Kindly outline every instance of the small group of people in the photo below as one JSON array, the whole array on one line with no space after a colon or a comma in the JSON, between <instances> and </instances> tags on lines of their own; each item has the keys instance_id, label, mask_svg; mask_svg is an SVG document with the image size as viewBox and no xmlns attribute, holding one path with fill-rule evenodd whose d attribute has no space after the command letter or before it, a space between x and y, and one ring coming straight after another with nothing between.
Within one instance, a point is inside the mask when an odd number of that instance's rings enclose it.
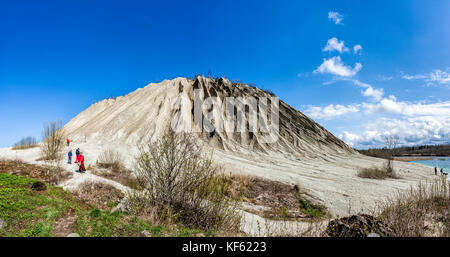
<instances>
[{"instance_id":1,"label":"small group of people","mask_svg":"<svg viewBox=\"0 0 450 257\"><path fill-rule=\"evenodd\" d=\"M83 173L87 172L84 164L85 159L83 153L79 150L81 149L77 148L75 153L76 153L75 165L76 164L78 164L79 167L78 172ZM68 153L68 164L72 164L72 158L73 154L71 149Z\"/></svg>"},{"instance_id":2,"label":"small group of people","mask_svg":"<svg viewBox=\"0 0 450 257\"><path fill-rule=\"evenodd\" d=\"M440 172L439 170L441 176L442 175L446 175L448 174L444 172L442 167L441 169L440 167ZM436 175L438 175L438 171L437 167L434 168L435 174Z\"/></svg>"}]
</instances>

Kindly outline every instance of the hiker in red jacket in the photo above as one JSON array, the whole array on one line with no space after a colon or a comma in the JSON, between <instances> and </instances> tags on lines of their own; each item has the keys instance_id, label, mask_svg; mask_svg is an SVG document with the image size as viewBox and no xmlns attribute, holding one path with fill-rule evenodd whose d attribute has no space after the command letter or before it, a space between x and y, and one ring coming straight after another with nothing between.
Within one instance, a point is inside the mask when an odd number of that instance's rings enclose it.
<instances>
[{"instance_id":1,"label":"hiker in red jacket","mask_svg":"<svg viewBox=\"0 0 450 257\"><path fill-rule=\"evenodd\" d=\"M70 140L68 138L67 140L66 143L67 141L67 146L70 146Z\"/></svg>"},{"instance_id":2,"label":"hiker in red jacket","mask_svg":"<svg viewBox=\"0 0 450 257\"><path fill-rule=\"evenodd\" d=\"M79 165L79 172L81 173L85 173L86 169L84 163L84 156L82 152L80 152L80 154L78 158L79 160L78 159Z\"/></svg>"}]
</instances>

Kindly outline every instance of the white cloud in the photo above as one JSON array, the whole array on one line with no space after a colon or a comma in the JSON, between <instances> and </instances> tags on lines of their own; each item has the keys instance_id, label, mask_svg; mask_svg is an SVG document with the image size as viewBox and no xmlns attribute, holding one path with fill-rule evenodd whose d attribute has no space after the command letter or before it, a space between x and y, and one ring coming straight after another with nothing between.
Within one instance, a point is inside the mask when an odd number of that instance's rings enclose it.
<instances>
[{"instance_id":1,"label":"white cloud","mask_svg":"<svg viewBox=\"0 0 450 257\"><path fill-rule=\"evenodd\" d=\"M351 77L358 73L362 68L362 64L360 63L356 63L354 68L349 67L351 66L346 66L342 61L339 55L328 59L324 59L323 63L313 72L316 73L327 73L343 77Z\"/></svg>"},{"instance_id":2,"label":"white cloud","mask_svg":"<svg viewBox=\"0 0 450 257\"><path fill-rule=\"evenodd\" d=\"M355 79L351 80L354 84L365 89L362 93L363 95L367 97L371 97L374 101L379 101L381 100L383 95L384 95L384 89L382 88L377 89L373 88L370 84L365 83Z\"/></svg>"},{"instance_id":3,"label":"white cloud","mask_svg":"<svg viewBox=\"0 0 450 257\"><path fill-rule=\"evenodd\" d=\"M423 80L430 83L437 83L442 85L446 85L450 84L450 73L446 71L443 71L439 69L437 69L433 71L425 74L407 75L403 75L402 78L408 80ZM446 69L449 70L449 68Z\"/></svg>"},{"instance_id":4,"label":"white cloud","mask_svg":"<svg viewBox=\"0 0 450 257\"><path fill-rule=\"evenodd\" d=\"M405 116L412 116L410 117L419 116L423 116L427 115L435 116L448 117L450 120L450 102L444 102L428 104L418 103L414 103L397 101L395 97L391 96L388 98L383 98L379 103L373 104L363 103L362 105L365 110L368 114L376 112L381 113L388 113L397 114Z\"/></svg>"},{"instance_id":5,"label":"white cloud","mask_svg":"<svg viewBox=\"0 0 450 257\"><path fill-rule=\"evenodd\" d=\"M354 54L357 54L358 52L361 53L362 49L363 49L361 45L358 44L354 46L353 49Z\"/></svg>"},{"instance_id":6,"label":"white cloud","mask_svg":"<svg viewBox=\"0 0 450 257\"><path fill-rule=\"evenodd\" d=\"M376 101L382 100L381 99L384 93L384 91L381 87L380 89L375 89L371 87L368 87L363 93L364 96L371 97Z\"/></svg>"},{"instance_id":7,"label":"white cloud","mask_svg":"<svg viewBox=\"0 0 450 257\"><path fill-rule=\"evenodd\" d=\"M364 131L360 135L356 133L352 133L345 131L338 136L342 140L353 147L359 148L382 147L384 146L385 136L394 135L399 137L401 145L434 144L448 143L450 136L450 120L448 117L444 118L436 116L424 116L420 117L400 118L377 118L365 125Z\"/></svg>"},{"instance_id":8,"label":"white cloud","mask_svg":"<svg viewBox=\"0 0 450 257\"><path fill-rule=\"evenodd\" d=\"M444 71L439 70L435 70L434 72L429 73L429 77L428 80L432 82L437 82L440 84L450 84L450 73L448 73Z\"/></svg>"},{"instance_id":9,"label":"white cloud","mask_svg":"<svg viewBox=\"0 0 450 257\"><path fill-rule=\"evenodd\" d=\"M301 72L297 74L297 77L302 78L310 76L309 75L309 73L305 72Z\"/></svg>"},{"instance_id":10,"label":"white cloud","mask_svg":"<svg viewBox=\"0 0 450 257\"><path fill-rule=\"evenodd\" d=\"M366 131L358 138L348 138L353 144L362 147L382 146L384 142L384 136L391 135L395 135L399 136L401 145L431 144L448 142L450 138L450 121L449 117L429 116L418 116L420 117L396 118L380 118L370 122L365 127Z\"/></svg>"},{"instance_id":11,"label":"white cloud","mask_svg":"<svg viewBox=\"0 0 450 257\"><path fill-rule=\"evenodd\" d=\"M364 102L359 104L341 105L330 105L323 107L310 106L305 113L316 119L328 120L335 119L342 116L348 119L354 119L354 117L363 117L367 121L363 127L363 131L358 133L352 132L345 130L339 136L343 141L352 146L358 148L382 147L384 143L384 137L388 135L395 135L399 136L401 145L432 144L440 144L450 142L450 101L433 103L398 101L395 96L391 95L375 103L368 103ZM373 88L368 84L354 80L362 87L366 87L366 91ZM347 114L353 114L358 112L364 113L364 116L346 115Z\"/></svg>"},{"instance_id":12,"label":"white cloud","mask_svg":"<svg viewBox=\"0 0 450 257\"><path fill-rule=\"evenodd\" d=\"M350 113L354 113L359 111L358 107L353 105L344 106L342 105L334 105L332 104L325 107L322 107L312 106L304 112L306 113L311 117L315 119L325 119L325 120L334 118Z\"/></svg>"},{"instance_id":13,"label":"white cloud","mask_svg":"<svg viewBox=\"0 0 450 257\"><path fill-rule=\"evenodd\" d=\"M345 45L344 41L340 41L335 37L328 39L326 46L321 50L323 51L327 51L331 52L334 51L338 51L339 53L348 52L349 50Z\"/></svg>"},{"instance_id":14,"label":"white cloud","mask_svg":"<svg viewBox=\"0 0 450 257\"><path fill-rule=\"evenodd\" d=\"M336 24L344 24L342 23L343 19L343 16L337 12L329 11L328 14L328 18L331 20Z\"/></svg>"},{"instance_id":15,"label":"white cloud","mask_svg":"<svg viewBox=\"0 0 450 257\"><path fill-rule=\"evenodd\" d=\"M403 75L402 78L404 79L411 80L420 79L424 79L427 77L424 75Z\"/></svg>"},{"instance_id":16,"label":"white cloud","mask_svg":"<svg viewBox=\"0 0 450 257\"><path fill-rule=\"evenodd\" d=\"M393 79L395 77L391 76L388 76L382 75L378 77L380 78L379 79L382 81L389 81Z\"/></svg>"}]
</instances>

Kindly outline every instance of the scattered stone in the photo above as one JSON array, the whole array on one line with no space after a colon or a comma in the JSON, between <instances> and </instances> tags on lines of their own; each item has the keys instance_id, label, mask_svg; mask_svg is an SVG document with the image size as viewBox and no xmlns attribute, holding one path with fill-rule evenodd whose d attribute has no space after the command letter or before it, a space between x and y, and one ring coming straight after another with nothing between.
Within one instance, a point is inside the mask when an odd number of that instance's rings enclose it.
<instances>
[{"instance_id":1,"label":"scattered stone","mask_svg":"<svg viewBox=\"0 0 450 257\"><path fill-rule=\"evenodd\" d=\"M31 187L33 190L40 191L45 191L47 188L45 184L45 183L38 181L36 182L34 182Z\"/></svg>"},{"instance_id":2,"label":"scattered stone","mask_svg":"<svg viewBox=\"0 0 450 257\"><path fill-rule=\"evenodd\" d=\"M120 211L124 213L128 213L130 209L130 204L127 198L125 197L124 197L117 206L112 209L111 212L112 213L119 210Z\"/></svg>"},{"instance_id":3,"label":"scattered stone","mask_svg":"<svg viewBox=\"0 0 450 257\"><path fill-rule=\"evenodd\" d=\"M144 237L152 237L152 235L149 231L145 230L141 232L141 236Z\"/></svg>"},{"instance_id":4,"label":"scattered stone","mask_svg":"<svg viewBox=\"0 0 450 257\"><path fill-rule=\"evenodd\" d=\"M18 170L10 172L10 175L16 175L20 174L20 171L16 171Z\"/></svg>"},{"instance_id":5,"label":"scattered stone","mask_svg":"<svg viewBox=\"0 0 450 257\"><path fill-rule=\"evenodd\" d=\"M333 220L329 222L326 232L329 236L334 237L369 237L367 236L374 237L376 236L381 237L391 237L395 236L394 230L373 216L364 214L358 215L353 215L349 217L345 217L338 219Z\"/></svg>"},{"instance_id":6,"label":"scattered stone","mask_svg":"<svg viewBox=\"0 0 450 257\"><path fill-rule=\"evenodd\" d=\"M76 233L72 233L68 235L66 236L68 237L80 237L80 235Z\"/></svg>"}]
</instances>

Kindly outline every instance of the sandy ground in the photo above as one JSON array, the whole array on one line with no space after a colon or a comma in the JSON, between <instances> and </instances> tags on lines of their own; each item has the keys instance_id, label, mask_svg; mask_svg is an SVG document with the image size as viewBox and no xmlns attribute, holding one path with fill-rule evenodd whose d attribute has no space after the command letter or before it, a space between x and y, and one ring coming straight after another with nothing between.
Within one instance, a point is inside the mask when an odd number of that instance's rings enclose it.
<instances>
[{"instance_id":1,"label":"sandy ground","mask_svg":"<svg viewBox=\"0 0 450 257\"><path fill-rule=\"evenodd\" d=\"M233 154L224 151L214 150L213 155L213 160L221 165L226 172L257 176L272 180L298 185L305 194L315 200L325 205L334 216L342 216L363 211L371 211L376 207L378 202L393 196L400 191L416 185L420 181L430 180L435 176L432 168L412 163L402 162L395 162L395 167L401 178L381 180L363 179L356 176L357 170L363 167L370 167L383 164L382 160L357 154L349 154L345 156L333 156L329 155L325 158L307 159L273 153L269 155L257 154L250 151L242 151L238 154ZM247 212L243 212L242 230L248 234L258 236L288 233L307 228L308 224L299 222L269 221L256 215ZM95 175L88 170L85 174L76 173L77 165L68 165L66 159L58 164L65 169L74 173L73 177L59 185L68 190L72 190L85 181L95 181L109 184L125 192L130 189L118 183ZM39 147L25 150L13 150L9 148L0 148L0 158L13 159L19 159L31 164L48 164L41 161L36 161L39 157ZM99 154L107 148L93 144L87 139L72 143L70 147L65 147L66 152L70 149L75 150L78 146L86 157L86 167L95 163ZM126 165L130 167L137 152L136 148L131 145L119 145L109 144L108 147L118 150L125 158Z\"/></svg>"}]
</instances>

